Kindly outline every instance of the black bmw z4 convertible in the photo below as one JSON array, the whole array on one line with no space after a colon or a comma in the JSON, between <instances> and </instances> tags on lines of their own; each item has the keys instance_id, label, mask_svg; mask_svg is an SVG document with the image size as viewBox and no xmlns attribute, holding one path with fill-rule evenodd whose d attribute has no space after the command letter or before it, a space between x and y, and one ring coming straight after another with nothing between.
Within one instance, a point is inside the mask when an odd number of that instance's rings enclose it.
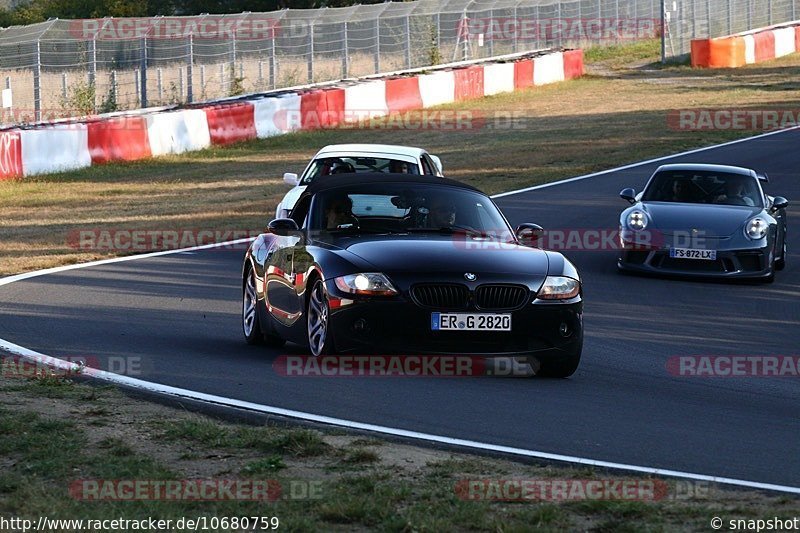
<instances>
[{"instance_id":1,"label":"black bmw z4 convertible","mask_svg":"<svg viewBox=\"0 0 800 533\"><path fill-rule=\"evenodd\" d=\"M583 341L582 314L583 298L581 282L576 268L561 254L533 247L542 230L534 224L522 224L514 231L491 199L471 186L444 178L395 174L349 174L313 182L301 196L288 218L271 220L266 232L258 236L246 251L242 273L243 300L242 319L246 342L280 346L287 341L307 346L312 355L347 353L370 354L509 356L527 359L541 376L565 377L574 373L580 361Z\"/></svg>"}]
</instances>

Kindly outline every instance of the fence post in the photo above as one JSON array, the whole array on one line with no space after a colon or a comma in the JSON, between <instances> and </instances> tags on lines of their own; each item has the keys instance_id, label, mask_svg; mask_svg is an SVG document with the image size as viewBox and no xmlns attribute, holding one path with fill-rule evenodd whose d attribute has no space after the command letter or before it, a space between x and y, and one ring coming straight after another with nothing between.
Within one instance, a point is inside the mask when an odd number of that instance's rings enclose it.
<instances>
[{"instance_id":1,"label":"fence post","mask_svg":"<svg viewBox=\"0 0 800 533\"><path fill-rule=\"evenodd\" d=\"M162 70L159 66L157 69L157 92L159 101L163 100L163 75Z\"/></svg>"},{"instance_id":2,"label":"fence post","mask_svg":"<svg viewBox=\"0 0 800 533\"><path fill-rule=\"evenodd\" d=\"M559 27L558 34L558 47L561 47L562 32L560 30L560 26L562 18L561 1L562 0L558 0L557 5L557 18L556 16L557 23L558 29Z\"/></svg>"},{"instance_id":3,"label":"fence post","mask_svg":"<svg viewBox=\"0 0 800 533\"><path fill-rule=\"evenodd\" d=\"M231 76L229 91L233 87L234 79L232 79L236 77L236 72L235 65L237 57L237 46L236 31L232 31L231 46L230 72Z\"/></svg>"},{"instance_id":4,"label":"fence post","mask_svg":"<svg viewBox=\"0 0 800 533\"><path fill-rule=\"evenodd\" d=\"M67 73L63 71L61 78L61 87L62 97L65 102L68 97L68 90ZM6 88L10 88L10 78L7 78Z\"/></svg>"},{"instance_id":5,"label":"fence post","mask_svg":"<svg viewBox=\"0 0 800 533\"><path fill-rule=\"evenodd\" d=\"M768 25L772 25L773 23L773 2L772 0L768 0L768 4L767 8L768 14ZM746 28L749 29L751 28Z\"/></svg>"},{"instance_id":6,"label":"fence post","mask_svg":"<svg viewBox=\"0 0 800 533\"><path fill-rule=\"evenodd\" d=\"M311 22L309 30L309 50L307 62L307 80L309 84L313 83L314 65L314 22Z\"/></svg>"},{"instance_id":7,"label":"fence post","mask_svg":"<svg viewBox=\"0 0 800 533\"><path fill-rule=\"evenodd\" d=\"M270 52L269 71L269 85L272 90L276 88L277 63L276 56L274 31L271 40Z\"/></svg>"},{"instance_id":8,"label":"fence post","mask_svg":"<svg viewBox=\"0 0 800 533\"><path fill-rule=\"evenodd\" d=\"M665 0L660 0L661 18L661 26L662 30L661 35L661 63L664 64L666 63L666 35L667 31L666 20L666 9Z\"/></svg>"},{"instance_id":9,"label":"fence post","mask_svg":"<svg viewBox=\"0 0 800 533\"><path fill-rule=\"evenodd\" d=\"M380 17L376 17L375 22L375 45L374 66L375 74L380 73Z\"/></svg>"},{"instance_id":10,"label":"fence post","mask_svg":"<svg viewBox=\"0 0 800 533\"><path fill-rule=\"evenodd\" d=\"M488 53L489 57L494 57L494 42L493 35L494 15L494 11L492 8L489 12L489 24L487 30L486 37L484 38L488 39Z\"/></svg>"},{"instance_id":11,"label":"fence post","mask_svg":"<svg viewBox=\"0 0 800 533\"><path fill-rule=\"evenodd\" d=\"M90 46L90 59L91 59L89 67L89 86L96 89L97 58L96 49L96 39L93 37L89 44ZM96 90L93 93L93 98L92 107L93 111L97 109Z\"/></svg>"},{"instance_id":12,"label":"fence post","mask_svg":"<svg viewBox=\"0 0 800 533\"><path fill-rule=\"evenodd\" d=\"M147 93L147 36L142 36L141 43L142 47L140 57L140 104L142 108L146 108L148 106Z\"/></svg>"},{"instance_id":13,"label":"fence post","mask_svg":"<svg viewBox=\"0 0 800 533\"><path fill-rule=\"evenodd\" d=\"M343 24L343 51L344 51L342 59L342 77L345 78L348 76L349 70L349 54L348 31L348 23L346 20Z\"/></svg>"},{"instance_id":14,"label":"fence post","mask_svg":"<svg viewBox=\"0 0 800 533\"><path fill-rule=\"evenodd\" d=\"M33 79L35 119L38 123L41 119L41 51L40 40L37 38L36 45L36 63L34 67Z\"/></svg>"},{"instance_id":15,"label":"fence post","mask_svg":"<svg viewBox=\"0 0 800 533\"><path fill-rule=\"evenodd\" d=\"M410 19L410 15L406 15L405 22L405 36L406 40L405 53L405 60L406 68L411 68L411 42Z\"/></svg>"},{"instance_id":16,"label":"fence post","mask_svg":"<svg viewBox=\"0 0 800 533\"><path fill-rule=\"evenodd\" d=\"M200 81L201 99L205 99L205 96L206 92L205 90L206 84L205 67L206 66L201 64L200 67Z\"/></svg>"},{"instance_id":17,"label":"fence post","mask_svg":"<svg viewBox=\"0 0 800 533\"><path fill-rule=\"evenodd\" d=\"M137 101L137 106L142 108L140 97L141 97L140 82L141 84L140 69L136 68L138 69L134 69L135 97Z\"/></svg>"},{"instance_id":18,"label":"fence post","mask_svg":"<svg viewBox=\"0 0 800 533\"><path fill-rule=\"evenodd\" d=\"M193 33L190 33L188 40L188 49L187 72L187 85L186 83L187 90L187 94L186 98L188 103L193 103L193 72L194 50Z\"/></svg>"},{"instance_id":19,"label":"fence post","mask_svg":"<svg viewBox=\"0 0 800 533\"><path fill-rule=\"evenodd\" d=\"M442 57L441 44L441 28L440 13L437 12L435 16L436 32L436 46L439 52L439 56Z\"/></svg>"},{"instance_id":20,"label":"fence post","mask_svg":"<svg viewBox=\"0 0 800 533\"><path fill-rule=\"evenodd\" d=\"M729 35L733 33L733 22L732 1L728 0L727 5L727 25L728 23L727 34Z\"/></svg>"},{"instance_id":21,"label":"fence post","mask_svg":"<svg viewBox=\"0 0 800 533\"><path fill-rule=\"evenodd\" d=\"M113 103L115 108L119 108L118 93L118 86L117 73L114 69L110 73L111 92L110 92L113 99Z\"/></svg>"},{"instance_id":22,"label":"fence post","mask_svg":"<svg viewBox=\"0 0 800 533\"><path fill-rule=\"evenodd\" d=\"M518 37L519 31L518 11L517 4L515 4L513 10L513 22L514 32L512 42L512 53L518 53Z\"/></svg>"}]
</instances>

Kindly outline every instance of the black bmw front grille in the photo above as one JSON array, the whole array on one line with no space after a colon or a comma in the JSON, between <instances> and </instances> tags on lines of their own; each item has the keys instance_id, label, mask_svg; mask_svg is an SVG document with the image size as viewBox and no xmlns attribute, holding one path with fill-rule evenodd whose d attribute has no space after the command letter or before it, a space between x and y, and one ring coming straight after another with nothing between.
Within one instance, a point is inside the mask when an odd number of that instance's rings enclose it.
<instances>
[{"instance_id":1,"label":"black bmw front grille","mask_svg":"<svg viewBox=\"0 0 800 533\"><path fill-rule=\"evenodd\" d=\"M478 287L475 294L475 299L477 307L487 310L503 310L514 309L525 304L529 293L528 288L514 285L483 285Z\"/></svg>"},{"instance_id":2,"label":"black bmw front grille","mask_svg":"<svg viewBox=\"0 0 800 533\"><path fill-rule=\"evenodd\" d=\"M425 307L444 309L464 309L468 306L469 298L469 291L464 285L452 284L422 284L416 285L412 288L412 296L417 303Z\"/></svg>"},{"instance_id":3,"label":"black bmw front grille","mask_svg":"<svg viewBox=\"0 0 800 533\"><path fill-rule=\"evenodd\" d=\"M411 294L414 299L420 306L446 310L451 309L460 310L470 308L470 291L465 285L455 284L419 284L412 287ZM486 284L478 287L474 293L474 303L477 308L484 310L508 310L515 309L525 304L529 294L528 288L523 286L499 284Z\"/></svg>"}]
</instances>

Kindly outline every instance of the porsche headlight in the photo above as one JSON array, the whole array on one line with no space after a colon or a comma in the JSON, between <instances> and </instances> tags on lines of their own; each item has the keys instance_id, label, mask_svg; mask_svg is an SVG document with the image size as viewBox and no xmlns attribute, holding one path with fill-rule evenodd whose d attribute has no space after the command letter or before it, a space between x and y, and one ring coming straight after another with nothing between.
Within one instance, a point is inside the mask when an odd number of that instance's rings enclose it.
<instances>
[{"instance_id":1,"label":"porsche headlight","mask_svg":"<svg viewBox=\"0 0 800 533\"><path fill-rule=\"evenodd\" d=\"M379 296L389 296L397 294L397 290L393 286L387 277L381 273L359 273L338 277L334 279L336 286L340 291L351 294Z\"/></svg>"},{"instance_id":2,"label":"porsche headlight","mask_svg":"<svg viewBox=\"0 0 800 533\"><path fill-rule=\"evenodd\" d=\"M580 281L564 276L547 276L544 283L538 293L536 298L548 300L555 300L570 299L576 297L580 292Z\"/></svg>"},{"instance_id":3,"label":"porsche headlight","mask_svg":"<svg viewBox=\"0 0 800 533\"><path fill-rule=\"evenodd\" d=\"M747 222L745 226L745 233L747 237L753 240L761 239L767 235L769 227L767 221L760 217L754 217Z\"/></svg>"},{"instance_id":4,"label":"porsche headlight","mask_svg":"<svg viewBox=\"0 0 800 533\"><path fill-rule=\"evenodd\" d=\"M646 228L648 223L646 214L640 210L633 210L628 214L627 219L627 224L630 229L635 230L642 230Z\"/></svg>"}]
</instances>

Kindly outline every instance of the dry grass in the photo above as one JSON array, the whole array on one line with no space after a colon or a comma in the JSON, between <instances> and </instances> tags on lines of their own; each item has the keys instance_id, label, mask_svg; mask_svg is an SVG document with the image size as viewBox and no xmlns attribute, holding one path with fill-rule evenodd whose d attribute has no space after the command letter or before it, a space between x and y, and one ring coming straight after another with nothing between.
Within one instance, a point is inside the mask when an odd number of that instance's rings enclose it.
<instances>
[{"instance_id":1,"label":"dry grass","mask_svg":"<svg viewBox=\"0 0 800 533\"><path fill-rule=\"evenodd\" d=\"M97 258L97 253L80 252L67 245L68 232L77 229L175 229L179 228L258 230L264 227L286 188L280 179L284 171L301 171L314 152L326 144L345 142L377 142L423 146L442 157L447 175L476 185L492 194L754 134L747 131L687 132L668 129L666 117L670 110L692 107L781 108L796 109L800 103L800 54L765 64L736 70L696 71L683 67L638 66L621 68L603 59L589 65L589 74L584 79L448 106L443 109L469 111L489 119L470 131L405 128L360 128L299 133L179 156L129 164L94 167L81 171L0 183L0 275ZM657 60L657 49L654 45L650 60ZM515 116L509 129L508 115Z\"/></svg>"}]
</instances>

